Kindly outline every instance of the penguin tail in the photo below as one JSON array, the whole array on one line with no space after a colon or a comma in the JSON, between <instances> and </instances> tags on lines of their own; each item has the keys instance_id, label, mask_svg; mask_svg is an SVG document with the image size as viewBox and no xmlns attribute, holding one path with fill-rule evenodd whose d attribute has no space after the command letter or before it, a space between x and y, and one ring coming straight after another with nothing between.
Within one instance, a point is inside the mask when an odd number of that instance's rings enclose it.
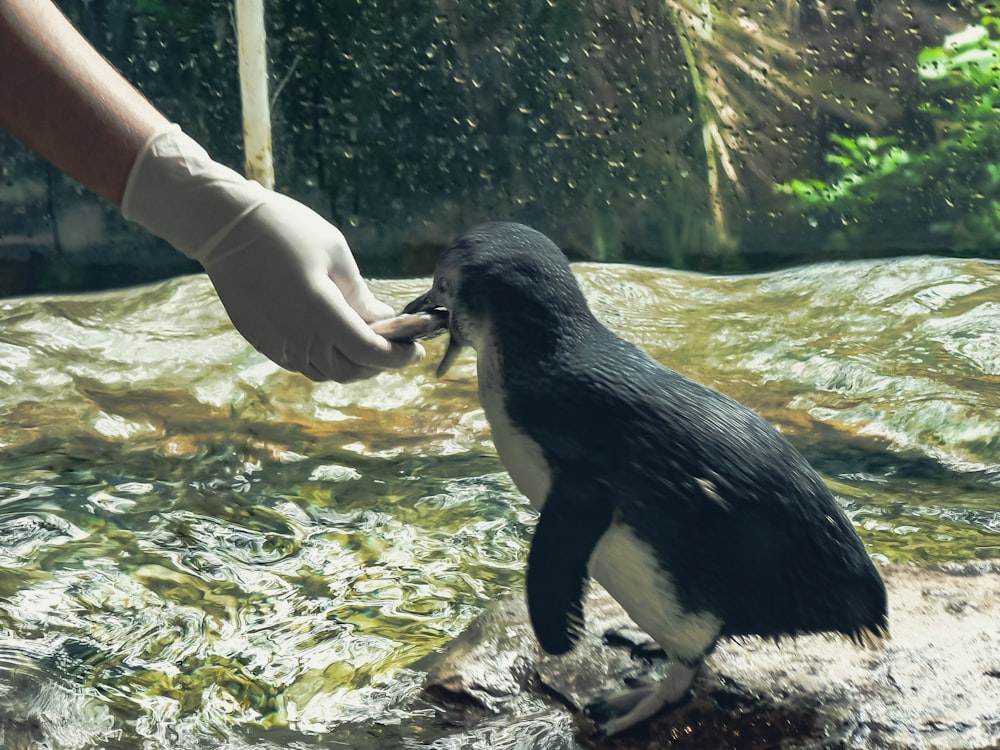
<instances>
[{"instance_id":1,"label":"penguin tail","mask_svg":"<svg viewBox=\"0 0 1000 750\"><path fill-rule=\"evenodd\" d=\"M883 618L881 622L860 628L851 632L846 635L854 644L862 648L869 649L877 649L881 647L884 641L891 639L891 635L889 629L887 619Z\"/></svg>"}]
</instances>

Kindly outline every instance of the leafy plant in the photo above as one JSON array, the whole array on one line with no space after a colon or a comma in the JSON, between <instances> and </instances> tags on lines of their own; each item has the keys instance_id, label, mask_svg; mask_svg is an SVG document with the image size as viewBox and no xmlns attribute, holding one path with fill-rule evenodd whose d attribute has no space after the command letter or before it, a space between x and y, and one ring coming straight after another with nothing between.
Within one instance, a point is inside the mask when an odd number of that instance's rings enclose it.
<instances>
[{"instance_id":1,"label":"leafy plant","mask_svg":"<svg viewBox=\"0 0 1000 750\"><path fill-rule=\"evenodd\" d=\"M752 195L755 180L771 186L775 175L799 161L817 116L828 116L857 128L877 128L898 108L891 95L872 80L860 81L853 78L844 63L873 31L878 17L867 2L836 3L836 7L804 0L734 2L730 0L665 0L690 79L706 162L705 168L716 235L721 246L736 241L731 235L747 195Z\"/></svg>"},{"instance_id":2,"label":"leafy plant","mask_svg":"<svg viewBox=\"0 0 1000 750\"><path fill-rule=\"evenodd\" d=\"M976 24L945 38L942 45L923 49L917 60L917 70L923 82L924 99L919 106L926 127L918 132L878 138L868 135L831 135L832 148L825 159L832 169L825 179L792 180L777 187L794 198L795 208L810 216L812 222L837 220L844 228L838 239L855 238L885 227L885 216L894 216L911 227L923 225L942 245L960 251L975 249L995 256L1000 248L1000 19L987 15Z\"/></svg>"},{"instance_id":3,"label":"leafy plant","mask_svg":"<svg viewBox=\"0 0 1000 750\"><path fill-rule=\"evenodd\" d=\"M887 192L887 184L892 181L902 182L909 178L913 159L910 153L897 145L898 139L894 137L877 138L869 135L854 137L833 134L829 137L835 148L824 158L840 173L829 182L818 179L796 180L777 186L780 191L795 196L805 211L834 209L852 213L868 207L873 201L872 185L878 184L883 192Z\"/></svg>"}]
</instances>

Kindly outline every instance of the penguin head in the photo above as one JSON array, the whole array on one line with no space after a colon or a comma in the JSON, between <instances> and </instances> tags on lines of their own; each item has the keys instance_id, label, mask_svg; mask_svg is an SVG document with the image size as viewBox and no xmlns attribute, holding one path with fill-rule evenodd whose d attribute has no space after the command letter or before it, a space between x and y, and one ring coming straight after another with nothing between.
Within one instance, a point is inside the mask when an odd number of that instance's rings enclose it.
<instances>
[{"instance_id":1,"label":"penguin head","mask_svg":"<svg viewBox=\"0 0 1000 750\"><path fill-rule=\"evenodd\" d=\"M463 346L470 346L480 353L491 335L501 343L516 337L519 342L542 341L565 332L575 324L592 317L566 257L550 239L538 231L517 223L494 222L475 227L448 248L437 262L432 289L406 306L404 313L423 312L443 308L448 312L449 346L436 374L441 377L451 365Z\"/></svg>"}]
</instances>

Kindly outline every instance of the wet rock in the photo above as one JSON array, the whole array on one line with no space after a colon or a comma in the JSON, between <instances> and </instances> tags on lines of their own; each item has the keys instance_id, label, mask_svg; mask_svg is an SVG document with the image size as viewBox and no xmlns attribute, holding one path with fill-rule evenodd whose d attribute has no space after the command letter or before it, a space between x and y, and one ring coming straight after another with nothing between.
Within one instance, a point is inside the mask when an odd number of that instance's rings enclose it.
<instances>
[{"instance_id":1,"label":"wet rock","mask_svg":"<svg viewBox=\"0 0 1000 750\"><path fill-rule=\"evenodd\" d=\"M416 665L427 672L426 689L443 712L451 712L452 740L473 744L499 722L520 722L540 733L532 747L569 748L799 748L817 750L852 748L994 749L1000 741L1000 564L976 563L943 567L885 566L883 571L890 594L891 638L878 648L865 650L837 637L811 636L774 642L751 639L721 643L697 681L694 701L615 738L598 738L581 709L593 699L644 676L663 672L669 665L611 599L596 585L587 600L587 632L574 651L564 657L541 656L531 632L522 596L498 602L443 652Z\"/></svg>"},{"instance_id":2,"label":"wet rock","mask_svg":"<svg viewBox=\"0 0 1000 750\"><path fill-rule=\"evenodd\" d=\"M431 657L429 678L426 684L429 689L445 696L466 699L488 710L497 711L505 703L519 696L529 686L537 657L536 642L530 625L527 620L527 611L522 597L500 600L480 616L442 653Z\"/></svg>"}]
</instances>

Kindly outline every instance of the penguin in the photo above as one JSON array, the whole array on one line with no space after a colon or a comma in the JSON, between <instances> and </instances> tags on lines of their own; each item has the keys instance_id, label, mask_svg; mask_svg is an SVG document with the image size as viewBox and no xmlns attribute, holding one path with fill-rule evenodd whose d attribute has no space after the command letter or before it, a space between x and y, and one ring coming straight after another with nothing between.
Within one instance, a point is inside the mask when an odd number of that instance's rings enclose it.
<instances>
[{"instance_id":1,"label":"penguin","mask_svg":"<svg viewBox=\"0 0 1000 750\"><path fill-rule=\"evenodd\" d=\"M500 459L517 487L539 512L527 560L526 593L531 624L542 649L551 654L566 654L584 631L583 599L590 577L599 582L672 661L664 679L594 703L587 711L603 735L614 735L691 698L691 685L720 638L752 636L774 639L810 633L839 633L862 645L874 644L889 634L886 585L835 497L804 458L774 427L744 405L667 367L602 325L591 311L563 252L541 232L516 223L489 223L471 229L443 253L436 266L432 288L404 308L407 314L435 312L450 341L436 375L443 376L464 346L476 350L478 393Z\"/></svg>"}]
</instances>

